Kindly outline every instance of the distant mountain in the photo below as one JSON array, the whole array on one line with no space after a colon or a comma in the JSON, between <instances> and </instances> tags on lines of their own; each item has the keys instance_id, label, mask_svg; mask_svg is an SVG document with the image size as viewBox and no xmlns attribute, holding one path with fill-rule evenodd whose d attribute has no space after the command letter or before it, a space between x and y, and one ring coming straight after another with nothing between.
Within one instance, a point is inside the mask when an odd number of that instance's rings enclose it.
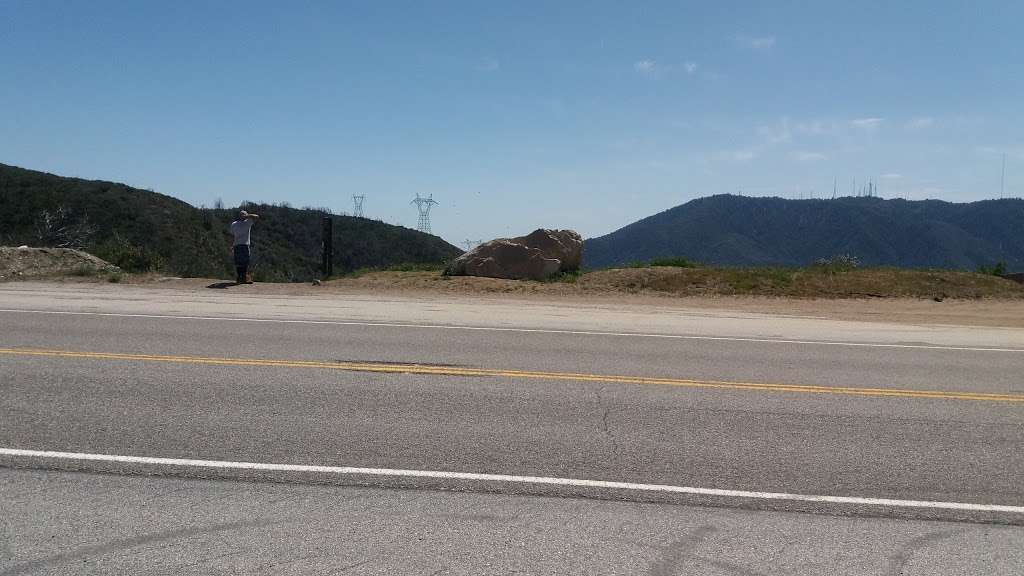
<instances>
[{"instance_id":1,"label":"distant mountain","mask_svg":"<svg viewBox=\"0 0 1024 576\"><path fill-rule=\"evenodd\" d=\"M232 273L228 227L237 210L197 208L169 196L116 183L69 178L0 164L0 245L61 246L78 247L131 271L158 269L171 274L192 277L229 277ZM316 209L296 209L281 205L249 204L246 209L260 214L262 218L253 231L254 275L260 281L304 281L319 276L321 245L321 219L326 213ZM442 263L462 252L438 237L364 218L334 216L335 273L366 267L383 267L401 264Z\"/></svg>"},{"instance_id":2,"label":"distant mountain","mask_svg":"<svg viewBox=\"0 0 1024 576\"><path fill-rule=\"evenodd\" d=\"M1024 269L1024 200L1014 199L953 203L933 200L915 201L869 197L848 197L829 200L797 200L719 195L698 199L638 221L609 234L585 241L584 264L590 269L666 257L685 257L706 264L803 266L817 259L843 254L855 256L865 265L971 269L1005 260L1010 269Z\"/></svg>"}]
</instances>

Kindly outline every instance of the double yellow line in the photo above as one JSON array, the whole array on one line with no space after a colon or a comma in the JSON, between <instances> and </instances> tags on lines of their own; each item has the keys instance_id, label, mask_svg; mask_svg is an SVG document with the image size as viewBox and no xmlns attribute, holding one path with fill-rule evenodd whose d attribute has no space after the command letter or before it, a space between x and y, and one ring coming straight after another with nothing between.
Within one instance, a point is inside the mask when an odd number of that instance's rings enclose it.
<instances>
[{"instance_id":1,"label":"double yellow line","mask_svg":"<svg viewBox=\"0 0 1024 576\"><path fill-rule=\"evenodd\" d=\"M655 385L694 388L849 395L854 396L917 398L1017 403L1024 403L1024 395L974 392L877 388L839 387L811 385L757 383L576 373L456 367L437 365L358 362L337 362L231 358L90 352L43 349L15 348L0 348L0 355L124 361L159 362L204 365L326 369L356 372L391 373L449 376L480 377L506 377L510 378L620 384Z\"/></svg>"}]
</instances>

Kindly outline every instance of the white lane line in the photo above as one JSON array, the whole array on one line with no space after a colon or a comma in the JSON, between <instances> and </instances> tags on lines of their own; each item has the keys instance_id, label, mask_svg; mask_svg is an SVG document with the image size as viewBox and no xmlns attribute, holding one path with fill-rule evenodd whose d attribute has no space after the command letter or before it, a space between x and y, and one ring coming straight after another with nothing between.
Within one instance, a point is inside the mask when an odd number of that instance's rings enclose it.
<instances>
[{"instance_id":1,"label":"white lane line","mask_svg":"<svg viewBox=\"0 0 1024 576\"><path fill-rule=\"evenodd\" d=\"M648 338L763 343L855 347L990 352L1024 353L1024 348L949 346L945 345L878 343L739 337L729 337L598 331L476 326L348 321L281 319L269 319L203 316L113 313L8 309L0 309L0 313L17 313L158 319L294 324L405 328L446 330L482 331L570 335Z\"/></svg>"},{"instance_id":2,"label":"white lane line","mask_svg":"<svg viewBox=\"0 0 1024 576\"><path fill-rule=\"evenodd\" d=\"M465 481L480 481L641 491L752 499L898 507L1024 514L1024 506L856 497L763 492L664 485L565 478L476 473L337 466L279 464L114 455L0 448L0 456L5 456L119 463L243 470L322 473L322 474L443 479Z\"/></svg>"}]
</instances>

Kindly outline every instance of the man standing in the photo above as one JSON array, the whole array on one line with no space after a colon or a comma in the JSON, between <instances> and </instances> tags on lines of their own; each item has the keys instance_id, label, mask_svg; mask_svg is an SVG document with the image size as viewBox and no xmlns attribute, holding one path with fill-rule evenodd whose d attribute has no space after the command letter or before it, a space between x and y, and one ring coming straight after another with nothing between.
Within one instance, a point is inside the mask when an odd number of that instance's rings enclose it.
<instances>
[{"instance_id":1,"label":"man standing","mask_svg":"<svg viewBox=\"0 0 1024 576\"><path fill-rule=\"evenodd\" d=\"M250 261L250 246L251 244L250 233L252 226L259 217L257 214L251 214L244 210L241 210L238 219L230 224L230 231L234 239L233 244L234 262L236 267L237 277L236 284L251 284L247 277Z\"/></svg>"}]
</instances>

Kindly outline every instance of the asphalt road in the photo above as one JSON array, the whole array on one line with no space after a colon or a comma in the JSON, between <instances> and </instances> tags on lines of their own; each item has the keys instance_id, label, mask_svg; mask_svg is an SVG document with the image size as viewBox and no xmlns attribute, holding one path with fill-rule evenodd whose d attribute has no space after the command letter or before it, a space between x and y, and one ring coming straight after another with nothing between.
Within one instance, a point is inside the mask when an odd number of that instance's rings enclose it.
<instances>
[{"instance_id":1,"label":"asphalt road","mask_svg":"<svg viewBox=\"0 0 1024 576\"><path fill-rule=\"evenodd\" d=\"M552 497L205 480L0 469L0 521L5 537L0 544L0 574L276 574L365 574L425 576L433 574L672 575L695 574L710 576L807 575L1017 575L1024 561L1020 527L768 512Z\"/></svg>"},{"instance_id":2,"label":"asphalt road","mask_svg":"<svg viewBox=\"0 0 1024 576\"><path fill-rule=\"evenodd\" d=\"M6 544L0 551L0 573L124 572L146 565L168 572L336 572L349 565L352 573L807 573L1021 573L1024 536L1024 330L921 327L644 308L447 302L357 297L288 302L235 292L209 296L127 288L6 285L0 289L0 461L0 520Z\"/></svg>"}]
</instances>

